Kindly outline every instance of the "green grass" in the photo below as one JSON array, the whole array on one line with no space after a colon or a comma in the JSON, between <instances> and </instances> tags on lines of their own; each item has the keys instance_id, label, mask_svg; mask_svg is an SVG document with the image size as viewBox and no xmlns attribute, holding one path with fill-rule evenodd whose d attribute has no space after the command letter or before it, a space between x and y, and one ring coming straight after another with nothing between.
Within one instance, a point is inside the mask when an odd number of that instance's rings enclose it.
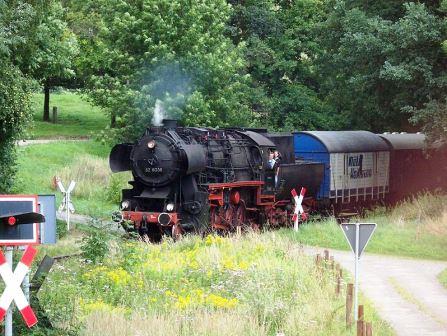
<instances>
[{"instance_id":1,"label":"green grass","mask_svg":"<svg viewBox=\"0 0 447 336\"><path fill-rule=\"evenodd\" d=\"M358 221L377 223L377 228L366 248L366 252L391 255L396 255L417 258L441 260L447 260L447 240L446 200L446 196L423 195L411 202L407 202L390 211L379 210ZM298 233L288 230L282 230L281 234L293 237L294 240L304 244L344 250L349 250L350 248L339 226L333 219L318 221L312 221L301 226ZM424 204L420 207L424 212L417 212L418 205Z\"/></svg>"},{"instance_id":2,"label":"green grass","mask_svg":"<svg viewBox=\"0 0 447 336\"><path fill-rule=\"evenodd\" d=\"M117 210L117 205L108 196L108 184L110 180L111 173L108 167L107 158L111 148L91 140L76 142L63 142L27 146L18 148L18 173L14 189L14 193L35 194L55 193L57 197L57 205L61 200L61 193L52 188L52 180L54 176L60 176L66 188L72 177L77 183L72 200L77 213L89 215L96 217L110 218L110 214L113 210ZM125 177L114 189L120 189L125 186Z\"/></svg>"},{"instance_id":3,"label":"green grass","mask_svg":"<svg viewBox=\"0 0 447 336\"><path fill-rule=\"evenodd\" d=\"M438 275L438 278L440 282L443 286L447 288L447 269L446 269Z\"/></svg>"},{"instance_id":4,"label":"green grass","mask_svg":"<svg viewBox=\"0 0 447 336\"><path fill-rule=\"evenodd\" d=\"M89 137L96 134L100 131L105 129L108 124L108 118L104 112L99 108L90 104L79 94L67 91L63 91L59 93L52 93L50 96L50 118L52 118L52 106L58 106L58 120L57 124L42 121L43 115L43 109L44 95L36 93L32 98L33 114L34 123L28 131L29 138L36 139L68 138Z\"/></svg>"},{"instance_id":5,"label":"green grass","mask_svg":"<svg viewBox=\"0 0 447 336\"><path fill-rule=\"evenodd\" d=\"M162 244L148 244L132 241L123 241L115 237L108 243L109 251L102 263L97 264L85 262L83 258L71 258L55 265L40 293L40 301L60 334L87 335L131 335L146 334L167 336L174 335L276 335L280 333L287 335L355 335L355 328L345 329L345 295L335 296L334 274L329 269L317 270L312 259L304 255L292 240L273 231L261 234L248 234L241 237L226 238L211 236L202 239L196 236L189 236L176 243L166 239ZM395 335L389 326L379 318L369 302L361 302L366 304L366 319L372 321L375 335ZM71 250L67 245L79 245L79 237L68 236L61 241L64 251ZM49 253L59 253L58 247L42 247Z\"/></svg>"}]
</instances>

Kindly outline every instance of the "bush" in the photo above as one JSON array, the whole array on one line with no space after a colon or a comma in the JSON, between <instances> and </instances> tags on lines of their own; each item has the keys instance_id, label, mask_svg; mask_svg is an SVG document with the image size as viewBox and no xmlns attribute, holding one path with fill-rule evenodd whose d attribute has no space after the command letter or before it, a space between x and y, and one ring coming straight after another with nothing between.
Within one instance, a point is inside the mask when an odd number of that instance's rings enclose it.
<instances>
[{"instance_id":1,"label":"bush","mask_svg":"<svg viewBox=\"0 0 447 336\"><path fill-rule=\"evenodd\" d=\"M66 222L61 220L57 220L56 223L56 228L57 238L58 240L66 236L68 232L67 228L67 224Z\"/></svg>"},{"instance_id":2,"label":"bush","mask_svg":"<svg viewBox=\"0 0 447 336\"><path fill-rule=\"evenodd\" d=\"M118 204L120 202L122 194L122 190L127 183L131 178L131 176L129 172L121 172L123 173L118 173L112 174L109 180L109 183L106 192L106 199L111 202L114 203Z\"/></svg>"},{"instance_id":3,"label":"bush","mask_svg":"<svg viewBox=\"0 0 447 336\"><path fill-rule=\"evenodd\" d=\"M29 122L31 116L27 91L27 81L18 70L6 62L0 57L0 156L0 193L4 193L9 192L13 184L14 178L16 171L15 165L16 159L15 142L21 135L27 122ZM0 40L0 50L2 45Z\"/></svg>"},{"instance_id":4,"label":"bush","mask_svg":"<svg viewBox=\"0 0 447 336\"><path fill-rule=\"evenodd\" d=\"M95 229L87 236L82 239L81 249L83 257L89 261L96 264L102 262L109 251L108 243L111 237L104 231L99 229Z\"/></svg>"}]
</instances>

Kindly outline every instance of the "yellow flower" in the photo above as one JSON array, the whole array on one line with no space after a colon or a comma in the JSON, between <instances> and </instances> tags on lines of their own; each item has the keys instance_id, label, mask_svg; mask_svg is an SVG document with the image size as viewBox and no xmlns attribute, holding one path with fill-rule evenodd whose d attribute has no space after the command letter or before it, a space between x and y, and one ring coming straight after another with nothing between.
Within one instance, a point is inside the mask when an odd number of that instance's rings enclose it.
<instances>
[{"instance_id":1,"label":"yellow flower","mask_svg":"<svg viewBox=\"0 0 447 336\"><path fill-rule=\"evenodd\" d=\"M210 295L206 297L206 303L212 306L217 308L221 308L230 309L235 307L238 303L238 299L234 298L230 299L225 298L221 296L213 294L210 294Z\"/></svg>"},{"instance_id":2,"label":"yellow flower","mask_svg":"<svg viewBox=\"0 0 447 336\"><path fill-rule=\"evenodd\" d=\"M176 295L176 294L169 290L167 290L166 292L165 290L165 295L169 297L174 297L175 299Z\"/></svg>"},{"instance_id":3,"label":"yellow flower","mask_svg":"<svg viewBox=\"0 0 447 336\"><path fill-rule=\"evenodd\" d=\"M127 308L123 307L118 307L108 304L104 302L100 299L96 301L88 302L87 302L82 299L79 301L81 309L84 313L84 314L88 314L94 311L115 312L124 313L128 313L131 311Z\"/></svg>"},{"instance_id":4,"label":"yellow flower","mask_svg":"<svg viewBox=\"0 0 447 336\"><path fill-rule=\"evenodd\" d=\"M122 268L117 268L116 270L112 270L107 272L106 275L114 284L119 286L123 286L130 282L132 278L130 274L125 270Z\"/></svg>"},{"instance_id":5,"label":"yellow flower","mask_svg":"<svg viewBox=\"0 0 447 336\"><path fill-rule=\"evenodd\" d=\"M192 305L193 305L193 301L190 295L186 295L188 296L179 296L176 303L175 302L175 307L179 309L185 309Z\"/></svg>"},{"instance_id":6,"label":"yellow flower","mask_svg":"<svg viewBox=\"0 0 447 336\"><path fill-rule=\"evenodd\" d=\"M225 245L227 244L227 240L219 236L212 235L208 235L205 239L205 245L208 246L214 245L221 246Z\"/></svg>"}]
</instances>

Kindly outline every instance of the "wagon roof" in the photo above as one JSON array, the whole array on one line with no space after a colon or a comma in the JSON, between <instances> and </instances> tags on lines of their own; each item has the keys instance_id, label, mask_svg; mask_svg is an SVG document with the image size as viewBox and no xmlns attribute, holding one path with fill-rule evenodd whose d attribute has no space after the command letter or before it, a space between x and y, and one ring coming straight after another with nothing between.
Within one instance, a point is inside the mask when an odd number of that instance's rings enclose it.
<instances>
[{"instance_id":1,"label":"wagon roof","mask_svg":"<svg viewBox=\"0 0 447 336\"><path fill-rule=\"evenodd\" d=\"M321 142L326 148L328 152L333 153L371 152L384 151L390 151L388 144L380 137L372 132L364 131L305 131L301 132L297 132L294 134L304 134L312 136Z\"/></svg>"},{"instance_id":2,"label":"wagon roof","mask_svg":"<svg viewBox=\"0 0 447 336\"><path fill-rule=\"evenodd\" d=\"M423 149L425 146L425 135L415 133L407 134L398 133L400 134L379 134L379 136L386 140L394 150L402 150L419 149Z\"/></svg>"}]
</instances>

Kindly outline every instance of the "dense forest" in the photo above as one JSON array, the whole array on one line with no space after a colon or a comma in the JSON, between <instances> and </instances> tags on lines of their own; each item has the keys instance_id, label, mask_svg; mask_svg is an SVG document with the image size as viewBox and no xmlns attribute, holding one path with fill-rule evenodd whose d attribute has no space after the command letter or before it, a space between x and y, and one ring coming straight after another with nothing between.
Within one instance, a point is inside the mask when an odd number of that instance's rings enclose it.
<instances>
[{"instance_id":1,"label":"dense forest","mask_svg":"<svg viewBox=\"0 0 447 336\"><path fill-rule=\"evenodd\" d=\"M0 170L3 176L13 175L14 142L25 130L30 118L29 98L32 91L43 90L46 94L43 120L49 120L49 98L51 89L57 86L81 89L90 100L110 115L110 126L106 133L113 141L137 137L151 120L157 99L168 117L181 118L186 125L225 126L233 125L266 126L273 130L291 130L314 129L318 130L363 129L379 132L390 131L424 131L431 141L444 141L447 137L446 87L447 83L447 1L351 0L148 0L43 0L39 1L0 0ZM1 179L0 189L7 190L11 179Z\"/></svg>"}]
</instances>

